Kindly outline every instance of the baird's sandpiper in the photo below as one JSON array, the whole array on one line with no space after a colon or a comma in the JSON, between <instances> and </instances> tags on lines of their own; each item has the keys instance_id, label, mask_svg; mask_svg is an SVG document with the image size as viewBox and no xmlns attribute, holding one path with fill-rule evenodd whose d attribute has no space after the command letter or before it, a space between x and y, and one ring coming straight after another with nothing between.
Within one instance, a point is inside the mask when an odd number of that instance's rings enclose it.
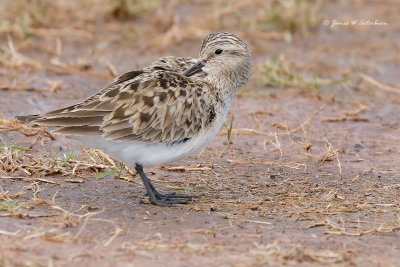
<instances>
[{"instance_id":1,"label":"baird's sandpiper","mask_svg":"<svg viewBox=\"0 0 400 267\"><path fill-rule=\"evenodd\" d=\"M193 201L194 197L159 193L145 175L143 168L163 164L181 159L197 153L208 144L221 128L235 95L249 80L252 68L252 61L250 49L238 36L225 32L218 32L207 35L201 45L199 58L164 57L157 60L147 67L126 73L118 77L100 92L77 104L40 115L18 116L16 118L36 125L48 127L55 133L68 135L91 147L100 149L111 155L137 170L145 186L151 202L158 205L183 204Z\"/></svg>"}]
</instances>

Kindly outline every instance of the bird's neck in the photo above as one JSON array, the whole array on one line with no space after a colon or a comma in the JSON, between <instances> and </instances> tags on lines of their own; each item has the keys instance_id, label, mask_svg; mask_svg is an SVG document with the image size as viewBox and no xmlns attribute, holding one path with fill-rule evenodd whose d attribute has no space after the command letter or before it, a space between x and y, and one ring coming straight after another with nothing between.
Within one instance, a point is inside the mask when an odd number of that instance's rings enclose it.
<instances>
[{"instance_id":1,"label":"bird's neck","mask_svg":"<svg viewBox=\"0 0 400 267\"><path fill-rule=\"evenodd\" d=\"M226 79L222 77L218 78L220 79L211 79L207 80L207 78L205 79L207 83L208 83L212 86L214 95L215 95L217 101L225 104L229 106L233 100L240 89L240 85L231 79Z\"/></svg>"}]
</instances>

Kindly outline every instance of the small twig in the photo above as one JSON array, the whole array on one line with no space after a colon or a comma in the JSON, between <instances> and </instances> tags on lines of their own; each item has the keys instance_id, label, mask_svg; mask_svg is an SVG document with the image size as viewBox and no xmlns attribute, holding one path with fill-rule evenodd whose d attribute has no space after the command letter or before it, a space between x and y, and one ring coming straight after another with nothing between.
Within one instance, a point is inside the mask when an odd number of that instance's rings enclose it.
<instances>
[{"instance_id":1,"label":"small twig","mask_svg":"<svg viewBox=\"0 0 400 267\"><path fill-rule=\"evenodd\" d=\"M325 118L321 119L321 122L341 122L346 121L363 122L369 122L369 120L368 118L350 117L337 117L335 118Z\"/></svg>"},{"instance_id":2,"label":"small twig","mask_svg":"<svg viewBox=\"0 0 400 267\"><path fill-rule=\"evenodd\" d=\"M66 182L75 183L83 183L84 182L83 179L65 179L62 181Z\"/></svg>"},{"instance_id":3,"label":"small twig","mask_svg":"<svg viewBox=\"0 0 400 267\"><path fill-rule=\"evenodd\" d=\"M183 172L194 171L199 171L206 172L211 170L213 168L207 167L193 167L177 166L178 167L174 167L164 168L168 171L179 171Z\"/></svg>"}]
</instances>

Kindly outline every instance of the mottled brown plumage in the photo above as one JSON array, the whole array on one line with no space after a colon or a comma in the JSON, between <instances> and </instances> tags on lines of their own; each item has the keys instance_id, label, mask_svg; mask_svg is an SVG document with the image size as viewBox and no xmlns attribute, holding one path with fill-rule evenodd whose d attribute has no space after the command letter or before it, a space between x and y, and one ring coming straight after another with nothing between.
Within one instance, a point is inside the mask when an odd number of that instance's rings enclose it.
<instances>
[{"instance_id":1,"label":"mottled brown plumage","mask_svg":"<svg viewBox=\"0 0 400 267\"><path fill-rule=\"evenodd\" d=\"M182 72L196 62L191 58L184 58L166 57L160 59L147 68L121 75L108 86L95 95L80 103L69 107L44 114L34 121L35 124L51 127L58 127L54 131L55 133L76 135L93 134L101 135L106 139L120 141L164 142L176 142L193 136L202 128L207 127L212 121L215 113L214 106L217 100L214 89L204 82L184 76Z\"/></svg>"}]
</instances>

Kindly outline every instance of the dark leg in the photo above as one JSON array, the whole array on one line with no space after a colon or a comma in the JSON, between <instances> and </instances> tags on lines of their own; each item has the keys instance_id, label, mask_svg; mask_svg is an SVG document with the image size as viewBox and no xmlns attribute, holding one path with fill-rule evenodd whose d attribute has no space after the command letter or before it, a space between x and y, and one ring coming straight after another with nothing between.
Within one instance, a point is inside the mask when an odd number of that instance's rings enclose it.
<instances>
[{"instance_id":1,"label":"dark leg","mask_svg":"<svg viewBox=\"0 0 400 267\"><path fill-rule=\"evenodd\" d=\"M151 202L152 203L156 205L161 205L168 206L172 204L185 204L193 202L194 198L198 198L195 196L188 196L176 195L175 193L165 194L161 194L158 192L144 173L142 165L138 164L136 164L135 168L139 174L146 188L149 197Z\"/></svg>"}]
</instances>

